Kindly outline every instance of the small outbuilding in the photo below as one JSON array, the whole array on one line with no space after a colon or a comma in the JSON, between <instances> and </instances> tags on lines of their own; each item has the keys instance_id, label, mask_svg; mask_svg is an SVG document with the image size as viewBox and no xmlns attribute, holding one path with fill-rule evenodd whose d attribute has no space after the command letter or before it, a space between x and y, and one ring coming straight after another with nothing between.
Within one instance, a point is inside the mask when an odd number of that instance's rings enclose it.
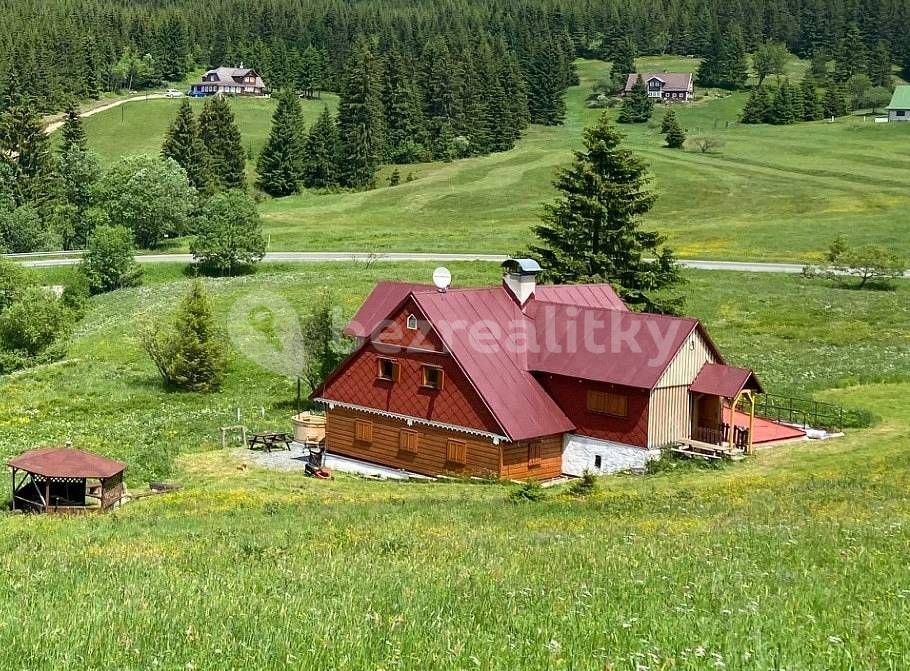
<instances>
[{"instance_id":1,"label":"small outbuilding","mask_svg":"<svg viewBox=\"0 0 910 671\"><path fill-rule=\"evenodd\" d=\"M89 452L66 447L38 449L27 452L9 461L12 474L12 510L23 510L29 512L62 513L76 514L106 510L120 505L125 493L123 477L127 464Z\"/></svg>"},{"instance_id":2,"label":"small outbuilding","mask_svg":"<svg viewBox=\"0 0 910 671\"><path fill-rule=\"evenodd\" d=\"M892 98L887 108L889 121L898 122L903 122L910 121L910 85L903 85L895 88Z\"/></svg>"}]
</instances>

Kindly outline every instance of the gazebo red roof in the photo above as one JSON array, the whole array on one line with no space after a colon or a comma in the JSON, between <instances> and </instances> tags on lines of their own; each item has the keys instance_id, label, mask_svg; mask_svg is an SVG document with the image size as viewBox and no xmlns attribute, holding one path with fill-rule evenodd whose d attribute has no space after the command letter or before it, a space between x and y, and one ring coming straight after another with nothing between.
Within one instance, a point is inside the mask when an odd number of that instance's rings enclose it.
<instances>
[{"instance_id":1,"label":"gazebo red roof","mask_svg":"<svg viewBox=\"0 0 910 671\"><path fill-rule=\"evenodd\" d=\"M27 452L7 462L10 467L48 478L109 478L122 472L128 467L124 463L85 451L69 448L44 448Z\"/></svg>"}]
</instances>

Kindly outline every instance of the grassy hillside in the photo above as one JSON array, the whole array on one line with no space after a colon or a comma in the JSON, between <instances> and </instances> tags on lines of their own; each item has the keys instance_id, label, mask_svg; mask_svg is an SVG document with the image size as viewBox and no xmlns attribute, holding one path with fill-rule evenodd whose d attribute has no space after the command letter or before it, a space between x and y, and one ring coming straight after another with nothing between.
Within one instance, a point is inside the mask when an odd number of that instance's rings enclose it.
<instances>
[{"instance_id":1,"label":"grassy hillside","mask_svg":"<svg viewBox=\"0 0 910 671\"><path fill-rule=\"evenodd\" d=\"M910 254L910 238L903 234L902 214L910 204L910 160L905 149L910 143L910 126L894 124L878 125L859 117L783 127L739 125L737 121L746 94L711 94L694 104L678 107L680 119L691 135L710 134L725 142L719 153L709 154L664 149L658 130L661 107L650 124L625 127L629 142L651 165L660 198L647 224L665 232L681 257L762 260L808 260L817 258L838 233L847 233L855 243L879 242ZM400 166L402 178L412 175L415 181L362 193L310 194L264 202L261 208L274 250L447 251L515 253L527 244L543 203L553 198L553 176L580 145L582 130L601 112L584 107L594 82L608 73L609 65L596 61L580 61L581 85L568 91L566 125L554 128L532 127L514 151L455 162ZM85 120L91 144L108 161L125 153L157 152L178 101L164 100L132 103ZM267 136L272 100L239 100L233 103L247 144L257 153ZM695 70L699 61L675 57L638 59L640 70ZM322 101L305 102L306 118L312 122L325 102L333 107L338 101L328 94ZM792 60L787 71L797 79L802 75L806 63ZM378 182L384 186L392 167L384 168Z\"/></svg>"},{"instance_id":2,"label":"grassy hillside","mask_svg":"<svg viewBox=\"0 0 910 671\"><path fill-rule=\"evenodd\" d=\"M735 94L678 107L681 122L691 135L710 134L726 142L720 153L709 155L665 149L658 131L661 108L650 124L624 128L630 144L651 164L660 198L649 219L649 225L669 234L671 243L682 257L765 260L805 260L817 257L837 234L844 231L857 243L880 242L910 253L910 238L902 234L901 212L910 204L910 168L905 149L910 142L910 129L904 125L876 125L858 118L781 127L736 124L746 94ZM533 127L515 151L452 163L402 167L402 174L413 171L417 181L366 193L327 195L306 194L265 203L262 207L275 248L304 249L414 250L514 252L526 245L543 203L553 198L552 180L556 171L580 145L581 130L601 112L583 106L592 84L609 70L603 62L580 62L581 86L569 90L567 124L556 128ZM640 59L639 69L695 70L697 62L678 58Z\"/></svg>"},{"instance_id":3,"label":"grassy hillside","mask_svg":"<svg viewBox=\"0 0 910 671\"><path fill-rule=\"evenodd\" d=\"M84 119L84 124L91 148L99 154L103 162L108 163L124 155L135 154L156 154L160 151L165 133L177 112L182 99L151 99L131 102ZM231 99L230 103L243 137L244 145L252 155L258 155L268 136L272 114L276 103L273 98L246 98L238 97ZM334 113L337 106L337 96L325 93L319 100L301 100L307 123L313 122L326 104ZM190 99L194 109L198 112L204 104L203 99Z\"/></svg>"},{"instance_id":4,"label":"grassy hillside","mask_svg":"<svg viewBox=\"0 0 910 671\"><path fill-rule=\"evenodd\" d=\"M163 392L132 337L143 318L164 311L187 286L179 267L149 267L146 287L95 298L66 362L0 381L0 432L4 457L36 444L74 438L75 444L129 460L131 487L166 473L185 487L177 494L134 502L115 514L78 520L0 515L0 568L5 576L0 618L2 668L227 669L627 669L901 669L910 663L906 548L910 538L910 415L905 400L910 391L908 284L893 292L854 292L785 276L690 272L690 312L703 318L733 362L754 364L770 389L814 391L820 399L871 409L881 419L876 426L827 443L776 448L745 462L706 472L683 467L652 476L604 478L598 495L580 501L557 489L541 504L511 505L504 485L375 483L341 476L330 482L259 470L231 451L217 451L217 426L233 421L236 406L253 428L284 427L293 396L290 382L235 353L225 390L212 396ZM230 331L250 317L236 306L287 300L291 313L305 311L321 287L331 285L348 315L377 278L426 279L430 265L268 267L255 276L210 281L221 323ZM493 282L498 271L489 264L452 264L458 284ZM56 282L64 270L52 269L44 279ZM836 388L851 379L864 385ZM255 324L269 322L254 310Z\"/></svg>"}]
</instances>

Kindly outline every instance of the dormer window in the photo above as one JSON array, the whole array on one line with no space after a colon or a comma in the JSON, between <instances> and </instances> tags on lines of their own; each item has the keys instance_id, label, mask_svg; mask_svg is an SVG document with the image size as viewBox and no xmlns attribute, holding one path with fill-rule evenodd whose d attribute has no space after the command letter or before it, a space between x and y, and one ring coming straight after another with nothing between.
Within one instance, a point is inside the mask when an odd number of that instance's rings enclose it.
<instances>
[{"instance_id":1,"label":"dormer window","mask_svg":"<svg viewBox=\"0 0 910 671\"><path fill-rule=\"evenodd\" d=\"M418 322L417 318L414 314L410 314L407 318L407 322L406 323L407 329L412 330L417 330L418 326Z\"/></svg>"}]
</instances>

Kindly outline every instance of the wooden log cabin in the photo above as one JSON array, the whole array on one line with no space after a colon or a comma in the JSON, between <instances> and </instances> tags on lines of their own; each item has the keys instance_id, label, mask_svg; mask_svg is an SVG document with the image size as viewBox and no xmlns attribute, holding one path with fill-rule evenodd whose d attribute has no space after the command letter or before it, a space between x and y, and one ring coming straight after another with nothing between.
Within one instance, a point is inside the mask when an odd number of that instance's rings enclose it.
<instances>
[{"instance_id":1,"label":"wooden log cabin","mask_svg":"<svg viewBox=\"0 0 910 671\"><path fill-rule=\"evenodd\" d=\"M506 274L501 286L463 289L386 281L378 284L344 331L358 341L356 349L311 396L326 409L326 445L328 452L428 475L451 474L541 480L588 471L604 473L642 467L664 447L689 438L750 449L752 415L735 409L763 389L751 370L729 366L697 319L630 312L608 284L549 286L536 284L539 267L533 260L505 261Z\"/></svg>"}]
</instances>

